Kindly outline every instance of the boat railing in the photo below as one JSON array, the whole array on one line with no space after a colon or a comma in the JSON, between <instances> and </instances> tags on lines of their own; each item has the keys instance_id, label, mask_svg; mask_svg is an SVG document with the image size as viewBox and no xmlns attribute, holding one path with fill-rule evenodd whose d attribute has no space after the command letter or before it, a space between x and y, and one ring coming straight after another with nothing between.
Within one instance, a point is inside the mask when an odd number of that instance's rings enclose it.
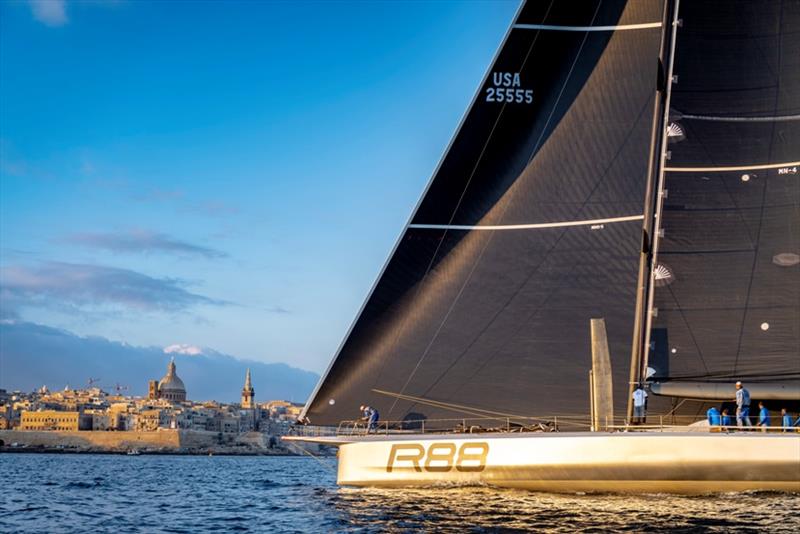
<instances>
[{"instance_id":1,"label":"boat railing","mask_svg":"<svg viewBox=\"0 0 800 534\"><path fill-rule=\"evenodd\" d=\"M695 416L663 415L649 416L643 420L634 422L621 418L608 418L595 429L589 416L561 415L544 417L535 416L485 417L430 419L425 418L396 420L381 420L371 425L363 419L341 421L338 426L332 433L338 436L357 436L371 434L458 434L560 432L591 431L604 432L640 432L644 431L679 432L800 432L799 427L767 426L737 426L734 417L732 425L710 424L707 418Z\"/></svg>"}]
</instances>

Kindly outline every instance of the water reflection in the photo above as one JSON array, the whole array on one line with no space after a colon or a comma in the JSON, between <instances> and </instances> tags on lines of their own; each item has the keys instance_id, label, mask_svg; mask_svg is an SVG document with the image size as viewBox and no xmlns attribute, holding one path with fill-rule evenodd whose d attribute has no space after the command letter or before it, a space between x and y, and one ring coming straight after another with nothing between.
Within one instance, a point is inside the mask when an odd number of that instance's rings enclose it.
<instances>
[{"instance_id":1,"label":"water reflection","mask_svg":"<svg viewBox=\"0 0 800 534\"><path fill-rule=\"evenodd\" d=\"M468 532L504 531L591 532L696 531L719 532L746 531L797 532L800 527L800 518L797 514L800 496L768 493L726 494L693 497L654 494L639 496L607 495L558 495L480 487L476 488L402 489L340 488L331 499L332 504L353 527L371 530L370 524L391 531L398 531L435 528L440 531Z\"/></svg>"},{"instance_id":2,"label":"water reflection","mask_svg":"<svg viewBox=\"0 0 800 534\"><path fill-rule=\"evenodd\" d=\"M557 495L488 488L447 487L428 489L341 488L335 485L335 460L291 457L204 457L17 454L0 454L3 487L0 493L0 532L181 532L192 533L215 532L498 532L502 531L581 532L707 531L712 532L800 532L799 495L762 493L692 497L661 495L629 496L607 495Z\"/></svg>"}]
</instances>

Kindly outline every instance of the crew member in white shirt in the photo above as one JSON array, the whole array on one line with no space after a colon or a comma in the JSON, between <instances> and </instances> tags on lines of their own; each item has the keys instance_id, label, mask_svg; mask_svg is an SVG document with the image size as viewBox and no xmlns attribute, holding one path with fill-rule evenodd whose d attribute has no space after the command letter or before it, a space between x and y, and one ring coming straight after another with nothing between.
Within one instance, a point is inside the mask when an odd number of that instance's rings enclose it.
<instances>
[{"instance_id":1,"label":"crew member in white shirt","mask_svg":"<svg viewBox=\"0 0 800 534\"><path fill-rule=\"evenodd\" d=\"M646 421L645 408L648 395L641 385L639 385L632 395L634 408L633 415L633 423L636 424L645 423Z\"/></svg>"}]
</instances>

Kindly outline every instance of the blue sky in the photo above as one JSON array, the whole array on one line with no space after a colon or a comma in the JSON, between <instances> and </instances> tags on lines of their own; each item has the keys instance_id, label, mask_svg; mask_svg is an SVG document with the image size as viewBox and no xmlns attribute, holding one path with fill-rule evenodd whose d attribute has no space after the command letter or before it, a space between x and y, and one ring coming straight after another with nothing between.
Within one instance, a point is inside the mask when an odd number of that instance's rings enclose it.
<instances>
[{"instance_id":1,"label":"blue sky","mask_svg":"<svg viewBox=\"0 0 800 534\"><path fill-rule=\"evenodd\" d=\"M135 345L202 347L264 362L284 362L319 373L324 370L369 290L456 127L517 7L517 1L423 2L66 2L0 2L0 310L3 321L27 321Z\"/></svg>"}]
</instances>

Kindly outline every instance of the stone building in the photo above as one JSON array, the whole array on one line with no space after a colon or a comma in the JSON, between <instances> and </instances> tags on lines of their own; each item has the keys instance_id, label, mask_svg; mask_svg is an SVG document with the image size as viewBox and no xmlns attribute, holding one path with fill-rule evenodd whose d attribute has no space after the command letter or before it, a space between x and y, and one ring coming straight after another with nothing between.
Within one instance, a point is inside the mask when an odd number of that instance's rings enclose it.
<instances>
[{"instance_id":1,"label":"stone building","mask_svg":"<svg viewBox=\"0 0 800 534\"><path fill-rule=\"evenodd\" d=\"M155 409L153 410L143 410L136 414L135 421L135 430L142 431L156 431L159 427L161 414L160 410Z\"/></svg>"},{"instance_id":2,"label":"stone building","mask_svg":"<svg viewBox=\"0 0 800 534\"><path fill-rule=\"evenodd\" d=\"M168 365L167 373L157 384L155 380L149 381L149 392L148 397L151 399L163 399L170 402L182 402L186 401L187 397L185 386L183 382L178 376L176 372L176 367L173 358Z\"/></svg>"},{"instance_id":3,"label":"stone building","mask_svg":"<svg viewBox=\"0 0 800 534\"><path fill-rule=\"evenodd\" d=\"M41 411L24 411L21 415L20 430L59 431L67 431L92 430L92 416L75 411L66 411L45 410Z\"/></svg>"}]
</instances>

